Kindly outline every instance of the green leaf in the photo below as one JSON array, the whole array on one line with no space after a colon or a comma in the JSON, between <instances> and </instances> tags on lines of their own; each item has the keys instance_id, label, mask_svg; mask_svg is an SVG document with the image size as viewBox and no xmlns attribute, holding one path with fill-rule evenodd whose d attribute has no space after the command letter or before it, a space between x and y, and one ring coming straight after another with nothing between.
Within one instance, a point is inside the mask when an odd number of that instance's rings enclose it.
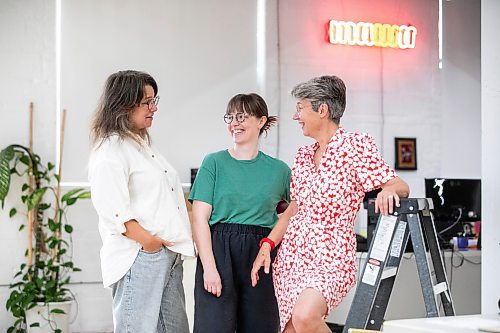
<instances>
[{"instance_id":1,"label":"green leaf","mask_svg":"<svg viewBox=\"0 0 500 333\"><path fill-rule=\"evenodd\" d=\"M29 326L32 327L40 327L40 323L38 322L34 323L33 323Z\"/></svg>"},{"instance_id":2,"label":"green leaf","mask_svg":"<svg viewBox=\"0 0 500 333\"><path fill-rule=\"evenodd\" d=\"M87 199L91 198L91 193L90 191L87 191L80 193L78 196L79 199Z\"/></svg>"},{"instance_id":3,"label":"green leaf","mask_svg":"<svg viewBox=\"0 0 500 333\"><path fill-rule=\"evenodd\" d=\"M48 245L50 249L51 249L55 248L58 244L59 242L57 239L55 240L50 241Z\"/></svg>"},{"instance_id":4,"label":"green leaf","mask_svg":"<svg viewBox=\"0 0 500 333\"><path fill-rule=\"evenodd\" d=\"M9 191L11 175L10 161L14 158L15 154L14 147L9 145L7 148L3 149L0 153L0 201L2 201L2 206L5 199Z\"/></svg>"},{"instance_id":5,"label":"green leaf","mask_svg":"<svg viewBox=\"0 0 500 333\"><path fill-rule=\"evenodd\" d=\"M65 314L65 311L61 309L55 308L56 309L52 309L50 312L50 313L59 314Z\"/></svg>"},{"instance_id":6,"label":"green leaf","mask_svg":"<svg viewBox=\"0 0 500 333\"><path fill-rule=\"evenodd\" d=\"M38 277L38 278L35 279L35 283L37 287L41 289L43 285L44 281L44 280Z\"/></svg>"},{"instance_id":7,"label":"green leaf","mask_svg":"<svg viewBox=\"0 0 500 333\"><path fill-rule=\"evenodd\" d=\"M84 190L80 188L76 188L76 189L71 190L66 193L62 196L61 201L64 202L71 198L78 193Z\"/></svg>"},{"instance_id":8,"label":"green leaf","mask_svg":"<svg viewBox=\"0 0 500 333\"><path fill-rule=\"evenodd\" d=\"M77 198L70 198L68 199L67 200L67 205L70 206L74 204L77 200Z\"/></svg>"},{"instance_id":9,"label":"green leaf","mask_svg":"<svg viewBox=\"0 0 500 333\"><path fill-rule=\"evenodd\" d=\"M73 227L70 225L66 224L64 227L65 231L69 234L73 232Z\"/></svg>"},{"instance_id":10,"label":"green leaf","mask_svg":"<svg viewBox=\"0 0 500 333\"><path fill-rule=\"evenodd\" d=\"M19 160L21 161L19 162L21 162L27 166L29 166L30 162L30 160L28 156L28 155L23 154Z\"/></svg>"},{"instance_id":11,"label":"green leaf","mask_svg":"<svg viewBox=\"0 0 500 333\"><path fill-rule=\"evenodd\" d=\"M51 280L47 282L46 287L47 289L51 289L52 288L56 285L56 281L55 280Z\"/></svg>"},{"instance_id":12,"label":"green leaf","mask_svg":"<svg viewBox=\"0 0 500 333\"><path fill-rule=\"evenodd\" d=\"M58 230L58 226L59 224L54 222L52 219L49 219L48 222L48 226L50 230L50 231L54 232Z\"/></svg>"},{"instance_id":13,"label":"green leaf","mask_svg":"<svg viewBox=\"0 0 500 333\"><path fill-rule=\"evenodd\" d=\"M41 210L45 210L51 207L51 204L49 203L40 203L38 208Z\"/></svg>"},{"instance_id":14,"label":"green leaf","mask_svg":"<svg viewBox=\"0 0 500 333\"><path fill-rule=\"evenodd\" d=\"M27 205L28 209L29 210L33 209L36 205L38 205L48 188L46 187L42 188L40 188L36 190L33 194L28 197L28 201Z\"/></svg>"},{"instance_id":15,"label":"green leaf","mask_svg":"<svg viewBox=\"0 0 500 333\"><path fill-rule=\"evenodd\" d=\"M24 192L25 191L29 188L29 185L25 183L24 183L22 187L22 191Z\"/></svg>"},{"instance_id":16,"label":"green leaf","mask_svg":"<svg viewBox=\"0 0 500 333\"><path fill-rule=\"evenodd\" d=\"M19 227L18 231L22 231L25 227L25 224L21 224Z\"/></svg>"},{"instance_id":17,"label":"green leaf","mask_svg":"<svg viewBox=\"0 0 500 333\"><path fill-rule=\"evenodd\" d=\"M16 208L12 208L9 213L9 217L13 217L17 212Z\"/></svg>"},{"instance_id":18,"label":"green leaf","mask_svg":"<svg viewBox=\"0 0 500 333\"><path fill-rule=\"evenodd\" d=\"M48 162L47 167L49 171L51 170L56 166L50 162Z\"/></svg>"}]
</instances>

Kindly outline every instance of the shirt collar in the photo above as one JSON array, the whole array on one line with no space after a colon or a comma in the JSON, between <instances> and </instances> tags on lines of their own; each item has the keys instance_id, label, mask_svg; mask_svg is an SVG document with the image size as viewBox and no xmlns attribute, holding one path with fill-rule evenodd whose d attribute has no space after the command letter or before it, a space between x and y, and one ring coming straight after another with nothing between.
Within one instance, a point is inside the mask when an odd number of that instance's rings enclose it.
<instances>
[{"instance_id":1,"label":"shirt collar","mask_svg":"<svg viewBox=\"0 0 500 333\"><path fill-rule=\"evenodd\" d=\"M339 125L339 127L328 143L326 147L334 147L336 148L340 146L343 140L343 137L346 131L343 127ZM308 153L313 154L319 146L319 142L315 142L314 144L308 146Z\"/></svg>"}]
</instances>

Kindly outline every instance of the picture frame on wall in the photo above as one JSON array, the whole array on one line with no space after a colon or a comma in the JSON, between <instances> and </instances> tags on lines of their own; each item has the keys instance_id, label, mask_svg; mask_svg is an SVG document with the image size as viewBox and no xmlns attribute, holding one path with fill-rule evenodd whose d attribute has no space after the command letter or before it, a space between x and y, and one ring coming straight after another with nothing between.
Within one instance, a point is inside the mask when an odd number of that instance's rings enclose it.
<instances>
[{"instance_id":1,"label":"picture frame on wall","mask_svg":"<svg viewBox=\"0 0 500 333\"><path fill-rule=\"evenodd\" d=\"M416 138L395 138L395 170L417 170L417 153Z\"/></svg>"}]
</instances>

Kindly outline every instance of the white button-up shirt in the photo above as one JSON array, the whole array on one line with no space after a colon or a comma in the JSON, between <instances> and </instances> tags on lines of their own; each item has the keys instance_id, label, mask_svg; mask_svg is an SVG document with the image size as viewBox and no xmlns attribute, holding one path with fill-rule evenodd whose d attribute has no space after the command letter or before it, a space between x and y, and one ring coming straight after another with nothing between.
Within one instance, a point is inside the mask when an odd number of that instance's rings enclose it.
<instances>
[{"instance_id":1,"label":"white button-up shirt","mask_svg":"<svg viewBox=\"0 0 500 333\"><path fill-rule=\"evenodd\" d=\"M177 172L155 149L149 146L145 142L141 145L130 139L126 138L122 141L115 135L107 139L99 146L92 151L89 162L89 180L91 184L92 201L99 217L99 230L103 244L100 254L101 258L101 266L104 286L108 287L122 278L131 267L141 247L139 243L123 235L126 230L124 223L133 219L153 235L175 243L168 249L186 256L195 257L195 250L182 187Z\"/></svg>"}]
</instances>

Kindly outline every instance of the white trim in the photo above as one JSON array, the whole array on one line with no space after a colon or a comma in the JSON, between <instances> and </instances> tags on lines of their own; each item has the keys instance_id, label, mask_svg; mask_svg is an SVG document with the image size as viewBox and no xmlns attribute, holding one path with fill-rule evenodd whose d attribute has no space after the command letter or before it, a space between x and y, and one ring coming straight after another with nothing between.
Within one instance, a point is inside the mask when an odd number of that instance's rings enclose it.
<instances>
[{"instance_id":1,"label":"white trim","mask_svg":"<svg viewBox=\"0 0 500 333\"><path fill-rule=\"evenodd\" d=\"M59 170L59 166L60 162L59 160L60 154L61 116L61 52L61 26L62 22L61 7L61 0L55 0L55 11L56 9L55 18L55 57L56 61L55 66L56 74L55 72L56 94L56 128L55 132L56 136L56 143L55 170Z\"/></svg>"},{"instance_id":2,"label":"white trim","mask_svg":"<svg viewBox=\"0 0 500 333\"><path fill-rule=\"evenodd\" d=\"M439 0L438 21L438 60L439 58L438 68L441 69L443 68L443 0Z\"/></svg>"},{"instance_id":3,"label":"white trim","mask_svg":"<svg viewBox=\"0 0 500 333\"><path fill-rule=\"evenodd\" d=\"M257 9L256 36L256 69L257 83L261 94L265 95L266 87L266 0L257 0Z\"/></svg>"},{"instance_id":4,"label":"white trim","mask_svg":"<svg viewBox=\"0 0 500 333\"><path fill-rule=\"evenodd\" d=\"M60 183L61 187L90 187L90 183L88 182L62 182Z\"/></svg>"}]
</instances>

